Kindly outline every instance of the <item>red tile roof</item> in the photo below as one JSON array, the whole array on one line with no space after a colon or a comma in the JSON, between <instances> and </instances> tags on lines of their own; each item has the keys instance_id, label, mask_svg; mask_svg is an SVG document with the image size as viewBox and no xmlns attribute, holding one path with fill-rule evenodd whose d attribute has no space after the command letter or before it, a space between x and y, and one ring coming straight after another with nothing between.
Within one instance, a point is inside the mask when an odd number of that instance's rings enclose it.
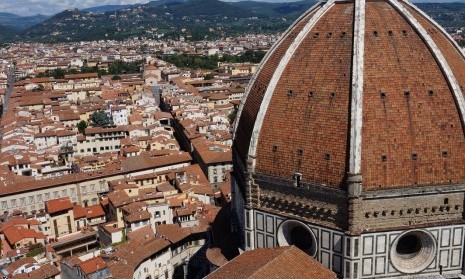
<instances>
[{"instance_id":1,"label":"red tile roof","mask_svg":"<svg viewBox=\"0 0 465 279\"><path fill-rule=\"evenodd\" d=\"M8 221L1 224L0 229L0 233L4 231L6 229L13 226L26 226L28 227L33 226L37 226L41 224L36 220L35 219L31 220L26 220L24 217L20 216L12 216Z\"/></svg>"},{"instance_id":2,"label":"red tile roof","mask_svg":"<svg viewBox=\"0 0 465 279\"><path fill-rule=\"evenodd\" d=\"M315 259L311 257L304 252L293 246L285 247L258 249L244 252L206 277L206 279L220 279L224 278L233 279L246 279L244 278L257 279L281 278L290 279L333 279L337 278L336 274L329 270Z\"/></svg>"},{"instance_id":3,"label":"red tile roof","mask_svg":"<svg viewBox=\"0 0 465 279\"><path fill-rule=\"evenodd\" d=\"M23 258L11 263L5 268L8 273L11 274L17 269L21 267L22 265L27 264L33 264L38 262L33 258L31 257L25 257L27 258Z\"/></svg>"},{"instance_id":4,"label":"red tile roof","mask_svg":"<svg viewBox=\"0 0 465 279\"><path fill-rule=\"evenodd\" d=\"M45 235L41 232L36 232L36 231L32 229L28 229L21 227L17 227L13 226L6 229L3 233L10 244L14 244L24 239L45 239Z\"/></svg>"},{"instance_id":5,"label":"red tile roof","mask_svg":"<svg viewBox=\"0 0 465 279\"><path fill-rule=\"evenodd\" d=\"M43 279L56 278L54 277L60 275L60 270L55 266L51 264L45 264L40 267L40 268L28 273L24 273L16 275L11 279Z\"/></svg>"},{"instance_id":6,"label":"red tile roof","mask_svg":"<svg viewBox=\"0 0 465 279\"><path fill-rule=\"evenodd\" d=\"M105 211L104 213L102 206L100 204L96 205L87 207L83 207L79 205L74 205L73 207L74 219L86 218L89 219L106 216L105 215Z\"/></svg>"},{"instance_id":7,"label":"red tile roof","mask_svg":"<svg viewBox=\"0 0 465 279\"><path fill-rule=\"evenodd\" d=\"M195 150L206 164L225 163L232 163L232 154L231 149L227 146L223 145L215 144L208 142L203 138L197 138L192 140L191 141Z\"/></svg>"},{"instance_id":8,"label":"red tile roof","mask_svg":"<svg viewBox=\"0 0 465 279\"><path fill-rule=\"evenodd\" d=\"M101 257L94 257L96 258L92 258L79 264L79 266L86 275L88 275L100 270L106 268L107 266L105 262Z\"/></svg>"},{"instance_id":9,"label":"red tile roof","mask_svg":"<svg viewBox=\"0 0 465 279\"><path fill-rule=\"evenodd\" d=\"M50 214L55 213L60 211L69 210L73 208L73 206L69 197L62 197L64 198L60 198L52 200L46 202L46 212Z\"/></svg>"}]
</instances>

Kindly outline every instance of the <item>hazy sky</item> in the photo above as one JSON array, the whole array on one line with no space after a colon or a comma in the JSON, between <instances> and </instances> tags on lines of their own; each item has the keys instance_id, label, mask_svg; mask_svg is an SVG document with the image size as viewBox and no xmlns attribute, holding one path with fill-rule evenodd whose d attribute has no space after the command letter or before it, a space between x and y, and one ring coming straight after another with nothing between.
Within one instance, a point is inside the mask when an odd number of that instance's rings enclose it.
<instances>
[{"instance_id":1,"label":"hazy sky","mask_svg":"<svg viewBox=\"0 0 465 279\"><path fill-rule=\"evenodd\" d=\"M150 0L0 0L0 12L8 12L23 16L39 14L51 15L62 11L66 9L79 8L79 9L97 6L116 4L127 4L146 3ZM415 0L412 2L453 2L461 0ZM299 1L297 0L256 0L256 1L279 2L284 2ZM225 0L228 1L240 1L238 0Z\"/></svg>"}]
</instances>

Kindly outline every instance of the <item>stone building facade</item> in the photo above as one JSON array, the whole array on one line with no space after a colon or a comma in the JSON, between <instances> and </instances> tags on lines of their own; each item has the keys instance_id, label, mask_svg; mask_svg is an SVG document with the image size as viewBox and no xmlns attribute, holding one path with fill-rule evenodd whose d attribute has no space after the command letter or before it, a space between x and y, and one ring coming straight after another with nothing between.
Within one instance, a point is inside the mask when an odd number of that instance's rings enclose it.
<instances>
[{"instance_id":1,"label":"stone building facade","mask_svg":"<svg viewBox=\"0 0 465 279\"><path fill-rule=\"evenodd\" d=\"M463 273L464 238L465 148L465 100L463 94L465 58L457 44L439 25L409 2L397 0L365 1L330 1L319 2L296 21L268 53L251 82L240 105L234 137L233 154L234 169L232 183L233 209L236 213L234 229L243 231L243 249L296 245L344 278L391 278L448 274L458 275Z\"/></svg>"}]
</instances>

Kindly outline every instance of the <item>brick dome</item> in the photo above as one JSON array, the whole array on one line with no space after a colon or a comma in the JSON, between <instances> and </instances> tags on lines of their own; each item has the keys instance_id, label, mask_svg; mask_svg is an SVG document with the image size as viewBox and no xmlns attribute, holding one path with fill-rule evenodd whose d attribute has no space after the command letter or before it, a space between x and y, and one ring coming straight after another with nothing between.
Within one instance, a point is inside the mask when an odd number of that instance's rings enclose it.
<instances>
[{"instance_id":1,"label":"brick dome","mask_svg":"<svg viewBox=\"0 0 465 279\"><path fill-rule=\"evenodd\" d=\"M455 42L439 25L413 5L404 1L322 1L297 20L267 54L250 84L240 106L234 140L236 167L247 168L250 173L291 180L299 172L304 182L336 188L344 188L349 177L361 179L364 189L393 188L448 184L465 181L465 148L464 127L465 103L461 88L465 83L465 63L464 56Z\"/></svg>"}]
</instances>

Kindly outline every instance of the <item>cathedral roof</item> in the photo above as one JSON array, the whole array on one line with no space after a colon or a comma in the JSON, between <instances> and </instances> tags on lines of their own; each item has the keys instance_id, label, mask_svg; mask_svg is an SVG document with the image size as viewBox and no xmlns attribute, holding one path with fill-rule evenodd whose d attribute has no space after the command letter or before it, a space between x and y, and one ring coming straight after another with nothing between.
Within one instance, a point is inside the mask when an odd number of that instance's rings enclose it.
<instances>
[{"instance_id":1,"label":"cathedral roof","mask_svg":"<svg viewBox=\"0 0 465 279\"><path fill-rule=\"evenodd\" d=\"M239 160L248 163L249 172L288 179L292 179L295 173L302 173L302 181L338 188L345 184L348 176L361 175L364 189L395 188L465 182L465 139L464 134L465 100L462 92L465 81L465 62L463 53L450 36L434 21L409 2L397 0L361 1L330 1L318 3L297 20L267 54L250 84L239 109L234 144Z\"/></svg>"}]
</instances>

